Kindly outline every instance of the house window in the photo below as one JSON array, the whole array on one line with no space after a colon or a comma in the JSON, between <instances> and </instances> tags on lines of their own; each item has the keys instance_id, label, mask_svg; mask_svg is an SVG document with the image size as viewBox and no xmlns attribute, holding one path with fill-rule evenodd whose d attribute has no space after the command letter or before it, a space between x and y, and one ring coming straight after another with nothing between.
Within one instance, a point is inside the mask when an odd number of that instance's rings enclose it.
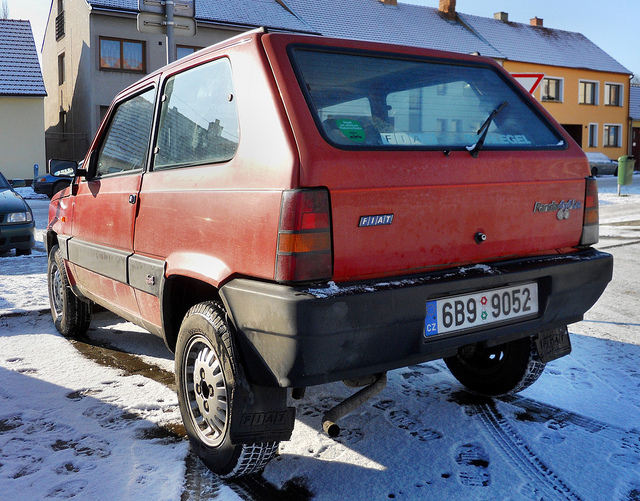
<instances>
[{"instance_id":1,"label":"house window","mask_svg":"<svg viewBox=\"0 0 640 501\"><path fill-rule=\"evenodd\" d=\"M605 86L605 105L610 106L622 106L622 85L618 84L611 84L607 83Z\"/></svg>"},{"instance_id":2,"label":"house window","mask_svg":"<svg viewBox=\"0 0 640 501\"><path fill-rule=\"evenodd\" d=\"M65 80L65 53L63 53L58 56L58 69L59 85L60 85L64 84Z\"/></svg>"},{"instance_id":3,"label":"house window","mask_svg":"<svg viewBox=\"0 0 640 501\"><path fill-rule=\"evenodd\" d=\"M145 42L106 38L100 38L100 69L108 69L137 72L145 72Z\"/></svg>"},{"instance_id":4,"label":"house window","mask_svg":"<svg viewBox=\"0 0 640 501\"><path fill-rule=\"evenodd\" d=\"M551 78L544 78L542 82L541 100L548 102L562 102L562 83L561 79Z\"/></svg>"},{"instance_id":5,"label":"house window","mask_svg":"<svg viewBox=\"0 0 640 501\"><path fill-rule=\"evenodd\" d=\"M55 20L55 24L56 42L65 36L65 25L64 4L64 0L58 0L57 5L58 3L58 14Z\"/></svg>"},{"instance_id":6,"label":"house window","mask_svg":"<svg viewBox=\"0 0 640 501\"><path fill-rule=\"evenodd\" d=\"M109 110L110 106L106 105L102 105L99 107L100 117L100 122L101 124L107 114L108 110Z\"/></svg>"},{"instance_id":7,"label":"house window","mask_svg":"<svg viewBox=\"0 0 640 501\"><path fill-rule=\"evenodd\" d=\"M201 49L201 47L183 46L179 45L176 47L177 59L180 59L189 55Z\"/></svg>"},{"instance_id":8,"label":"house window","mask_svg":"<svg viewBox=\"0 0 640 501\"><path fill-rule=\"evenodd\" d=\"M66 133L67 131L67 113L64 111L60 111L59 114L59 124L62 133Z\"/></svg>"},{"instance_id":9,"label":"house window","mask_svg":"<svg viewBox=\"0 0 640 501\"><path fill-rule=\"evenodd\" d=\"M604 124L604 147L621 147L621 134L622 126L618 125Z\"/></svg>"},{"instance_id":10,"label":"house window","mask_svg":"<svg viewBox=\"0 0 640 501\"><path fill-rule=\"evenodd\" d=\"M598 82L580 81L579 86L579 104L598 105L597 99L598 93Z\"/></svg>"},{"instance_id":11,"label":"house window","mask_svg":"<svg viewBox=\"0 0 640 501\"><path fill-rule=\"evenodd\" d=\"M591 147L597 147L598 145L598 124L589 124L589 129L588 146Z\"/></svg>"}]
</instances>

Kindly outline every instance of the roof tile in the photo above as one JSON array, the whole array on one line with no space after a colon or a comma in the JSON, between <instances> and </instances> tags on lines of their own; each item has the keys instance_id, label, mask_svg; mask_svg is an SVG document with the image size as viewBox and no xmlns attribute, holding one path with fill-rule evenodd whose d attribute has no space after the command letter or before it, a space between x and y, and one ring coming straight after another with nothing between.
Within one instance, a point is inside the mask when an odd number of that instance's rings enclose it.
<instances>
[{"instance_id":1,"label":"roof tile","mask_svg":"<svg viewBox=\"0 0 640 501\"><path fill-rule=\"evenodd\" d=\"M258 27L263 26L274 29L293 31L312 32L313 30L281 6L274 0L196 0L196 19L203 21L216 22L244 26ZM138 12L138 0L87 0L93 7L123 10Z\"/></svg>"},{"instance_id":2,"label":"roof tile","mask_svg":"<svg viewBox=\"0 0 640 501\"><path fill-rule=\"evenodd\" d=\"M410 4L398 3L397 6L388 5L376 0L350 0L346 2L337 2L333 0L284 0L285 4L303 20L324 35L347 38L399 44L464 53L478 52L489 57L500 58L502 54L458 23L446 20L439 13L438 9Z\"/></svg>"},{"instance_id":3,"label":"roof tile","mask_svg":"<svg viewBox=\"0 0 640 501\"><path fill-rule=\"evenodd\" d=\"M459 14L462 20L509 60L545 65L581 69L589 69L599 71L630 74L631 72L612 57L580 33L534 26L522 23L506 22L495 19L463 14Z\"/></svg>"},{"instance_id":4,"label":"roof tile","mask_svg":"<svg viewBox=\"0 0 640 501\"><path fill-rule=\"evenodd\" d=\"M29 21L15 20L0 20L0 95L5 96L10 95L33 96L47 96L30 23Z\"/></svg>"},{"instance_id":5,"label":"roof tile","mask_svg":"<svg viewBox=\"0 0 640 501\"><path fill-rule=\"evenodd\" d=\"M401 3L396 6L388 5L376 0L196 0L196 16L198 20L248 26L258 26L295 31L316 32L322 35L399 44L464 53L478 52L487 57L546 65L630 74L630 71L580 33L552 29L458 13L458 21L450 21L441 16L437 8ZM139 0L86 0L94 7L111 8L137 12Z\"/></svg>"}]
</instances>

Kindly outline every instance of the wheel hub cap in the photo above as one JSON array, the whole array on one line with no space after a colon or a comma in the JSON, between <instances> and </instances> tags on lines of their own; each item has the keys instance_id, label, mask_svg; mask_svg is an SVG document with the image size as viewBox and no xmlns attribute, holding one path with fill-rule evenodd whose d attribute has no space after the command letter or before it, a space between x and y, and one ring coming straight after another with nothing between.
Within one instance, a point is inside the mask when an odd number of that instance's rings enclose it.
<instances>
[{"instance_id":1,"label":"wheel hub cap","mask_svg":"<svg viewBox=\"0 0 640 501\"><path fill-rule=\"evenodd\" d=\"M200 344L197 347L193 345L192 353L195 357L192 366L186 369L193 375L193 384L190 390L190 405L192 416L205 441L214 446L223 438L227 422L227 393L225 381L220 362L214 351L208 346Z\"/></svg>"},{"instance_id":2,"label":"wheel hub cap","mask_svg":"<svg viewBox=\"0 0 640 501\"><path fill-rule=\"evenodd\" d=\"M62 315L63 308L62 289L63 285L61 276L60 271L56 265L52 271L52 291L53 305L57 316Z\"/></svg>"}]
</instances>

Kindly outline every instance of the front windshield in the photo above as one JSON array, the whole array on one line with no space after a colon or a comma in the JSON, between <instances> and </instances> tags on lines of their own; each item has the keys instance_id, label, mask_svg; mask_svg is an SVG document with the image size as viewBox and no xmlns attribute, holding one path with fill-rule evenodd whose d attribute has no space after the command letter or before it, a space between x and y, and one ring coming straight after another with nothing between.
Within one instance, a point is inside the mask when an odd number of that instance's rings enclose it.
<instances>
[{"instance_id":1,"label":"front windshield","mask_svg":"<svg viewBox=\"0 0 640 501\"><path fill-rule=\"evenodd\" d=\"M443 61L396 58L385 56L327 51L296 47L292 52L317 122L326 138L335 145L355 148L398 149L403 148L459 150L472 148L478 141L482 126L493 111L507 101L507 106L490 121L482 149L548 149L566 147L562 137L491 66L482 64L474 65Z\"/></svg>"}]
</instances>

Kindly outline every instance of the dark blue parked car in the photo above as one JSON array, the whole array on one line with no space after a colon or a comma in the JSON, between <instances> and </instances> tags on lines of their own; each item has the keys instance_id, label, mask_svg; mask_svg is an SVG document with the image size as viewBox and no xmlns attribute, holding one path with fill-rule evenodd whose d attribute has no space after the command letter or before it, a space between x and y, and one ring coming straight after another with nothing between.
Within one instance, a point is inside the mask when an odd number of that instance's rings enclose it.
<instances>
[{"instance_id":1,"label":"dark blue parked car","mask_svg":"<svg viewBox=\"0 0 640 501\"><path fill-rule=\"evenodd\" d=\"M16 249L16 255L29 255L35 245L35 223L31 209L24 199L15 191L3 175L0 172L0 254L6 253L12 249Z\"/></svg>"},{"instance_id":2,"label":"dark blue parked car","mask_svg":"<svg viewBox=\"0 0 640 501\"><path fill-rule=\"evenodd\" d=\"M39 176L33 183L33 190L37 193L44 194L51 198L58 192L70 185L75 175L75 171L77 164L75 161L63 160L57 160L53 159L49 161L49 172L43 176Z\"/></svg>"}]
</instances>

